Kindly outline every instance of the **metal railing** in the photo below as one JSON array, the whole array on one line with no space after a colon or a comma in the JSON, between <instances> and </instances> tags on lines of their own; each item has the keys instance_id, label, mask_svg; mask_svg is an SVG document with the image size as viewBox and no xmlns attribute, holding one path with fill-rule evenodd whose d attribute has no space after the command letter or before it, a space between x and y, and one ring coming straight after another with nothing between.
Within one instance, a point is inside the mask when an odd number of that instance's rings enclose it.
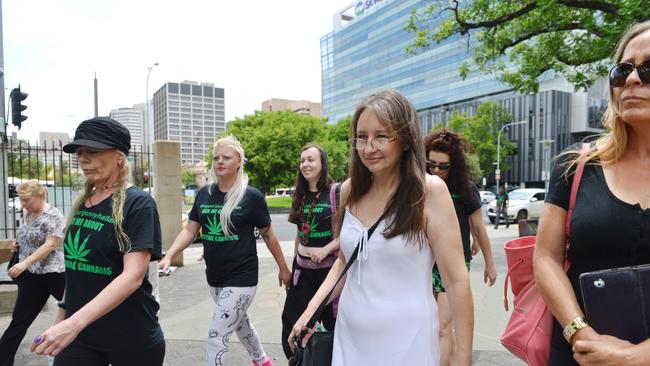
<instances>
[{"instance_id":1,"label":"metal railing","mask_svg":"<svg viewBox=\"0 0 650 366\"><path fill-rule=\"evenodd\" d=\"M28 180L36 180L48 188L48 203L56 207L65 215L70 211L72 203L79 193L83 190L85 178L79 166L76 154L65 154L62 149L63 145L61 141L54 141L41 145L33 145L28 142L10 140L6 143L0 143L0 171L2 175L0 182L0 238L10 239L16 237L17 230L24 220L24 213L21 207L19 198L14 189L21 183ZM151 191L152 182L151 177L153 154L149 149L134 146L128 158L131 167L133 178L133 184Z\"/></svg>"}]
</instances>

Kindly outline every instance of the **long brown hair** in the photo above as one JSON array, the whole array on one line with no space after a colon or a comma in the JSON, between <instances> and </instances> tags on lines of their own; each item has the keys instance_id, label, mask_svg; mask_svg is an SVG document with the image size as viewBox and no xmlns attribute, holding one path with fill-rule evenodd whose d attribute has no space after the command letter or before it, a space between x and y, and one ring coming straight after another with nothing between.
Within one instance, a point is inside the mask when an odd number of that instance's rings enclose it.
<instances>
[{"instance_id":1,"label":"long brown hair","mask_svg":"<svg viewBox=\"0 0 650 366\"><path fill-rule=\"evenodd\" d=\"M619 105L619 101L615 97L613 88L609 87L609 101L608 106L603 116L602 123L608 131L596 140L597 149L592 149L587 158L587 161L592 163L603 162L615 162L620 159L628 147L630 130L628 125L622 120ZM627 46L631 40L645 32L650 31L650 21L645 21L631 26L618 42L613 60L613 64L619 63ZM569 154L573 156L565 164L564 178L568 177L574 169L580 156L580 146L576 150L568 151L561 155Z\"/></svg>"},{"instance_id":2,"label":"long brown hair","mask_svg":"<svg viewBox=\"0 0 650 366\"><path fill-rule=\"evenodd\" d=\"M425 153L428 160L429 151L441 152L449 155L451 164L446 182L451 193L458 194L464 203L468 203L473 202L474 198L470 189L469 176L469 170L465 156L466 147L463 140L458 134L445 129L441 129L428 134L424 138Z\"/></svg>"},{"instance_id":3,"label":"long brown hair","mask_svg":"<svg viewBox=\"0 0 650 366\"><path fill-rule=\"evenodd\" d=\"M409 241L413 241L421 245L424 241L424 231L426 224L424 216L425 192L425 183L426 179L424 146L417 113L411 102L396 90L385 90L369 96L358 105L353 116L350 126L351 135L355 137L359 120L364 112L374 113L382 125L391 129L403 145L403 149L400 162L400 179L404 184L399 184L396 191L389 201L384 213L387 225L383 234L386 238L390 238L405 234ZM372 184L372 174L362 162L356 149L351 149L351 163L348 174L350 181L350 191L340 207L347 207L355 204L368 192ZM337 215L338 228L342 226L344 210L338 210Z\"/></svg>"},{"instance_id":4,"label":"long brown hair","mask_svg":"<svg viewBox=\"0 0 650 366\"><path fill-rule=\"evenodd\" d=\"M309 189L309 184L303 175L300 169L300 164L298 164L297 173L295 184L295 190L292 196L292 206L289 213L289 222L298 222L301 214L300 209L302 197L308 193ZM322 167L317 185L318 191L328 190L333 182L333 179L329 176L328 165L328 159L326 151L319 145L314 143L308 143L301 148L301 153L308 149L313 148L317 149L320 155L321 167Z\"/></svg>"}]
</instances>

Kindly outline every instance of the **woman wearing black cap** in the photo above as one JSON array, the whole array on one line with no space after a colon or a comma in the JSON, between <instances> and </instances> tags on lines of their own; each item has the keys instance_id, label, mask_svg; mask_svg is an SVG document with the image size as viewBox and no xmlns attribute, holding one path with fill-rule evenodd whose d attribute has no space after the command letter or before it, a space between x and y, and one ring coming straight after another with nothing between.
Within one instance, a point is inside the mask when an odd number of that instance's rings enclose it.
<instances>
[{"instance_id":1,"label":"woman wearing black cap","mask_svg":"<svg viewBox=\"0 0 650 366\"><path fill-rule=\"evenodd\" d=\"M37 353L56 356L54 365L62 366L91 365L162 365L165 351L164 337L156 316L159 306L151 294L151 286L146 277L149 261L159 259L161 254L161 235L158 213L152 196L129 184L130 170L126 160L130 147L130 135L128 130L118 122L106 117L97 117L80 123L76 131L74 141L63 148L66 153L76 153L86 179L85 191L73 204L64 241L66 276L65 296L55 324L33 340L32 350Z\"/></svg>"}]
</instances>

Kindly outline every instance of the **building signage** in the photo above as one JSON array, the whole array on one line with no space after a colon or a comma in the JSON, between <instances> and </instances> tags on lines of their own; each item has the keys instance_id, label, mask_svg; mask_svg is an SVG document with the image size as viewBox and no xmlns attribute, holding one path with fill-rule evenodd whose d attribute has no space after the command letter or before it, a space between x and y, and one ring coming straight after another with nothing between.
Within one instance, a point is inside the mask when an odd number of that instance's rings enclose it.
<instances>
[{"instance_id":1,"label":"building signage","mask_svg":"<svg viewBox=\"0 0 650 366\"><path fill-rule=\"evenodd\" d=\"M365 11L369 9L382 2L384 0L360 0L356 2L355 7L355 15L358 17L364 14Z\"/></svg>"}]
</instances>

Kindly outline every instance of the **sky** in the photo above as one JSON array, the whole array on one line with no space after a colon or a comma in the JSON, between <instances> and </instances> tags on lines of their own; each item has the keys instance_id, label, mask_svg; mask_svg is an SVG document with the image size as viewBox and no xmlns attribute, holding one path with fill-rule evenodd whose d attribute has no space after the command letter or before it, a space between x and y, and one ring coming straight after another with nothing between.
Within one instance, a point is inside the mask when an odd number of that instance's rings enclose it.
<instances>
[{"instance_id":1,"label":"sky","mask_svg":"<svg viewBox=\"0 0 650 366\"><path fill-rule=\"evenodd\" d=\"M24 103L28 108L23 114L29 116L18 133L18 138L36 141L40 131L73 133L77 125L94 114L93 91L93 78L96 72L99 86L99 115L109 115L109 110L145 102L147 67L159 63L150 73L149 98L166 82L179 82L185 80L208 82L225 89L225 113L227 121L260 110L262 102L271 98L302 99L321 102L320 38L333 30L333 15L355 0L186 0L182 1L146 0L2 0L5 94L20 83L22 91L30 94ZM18 130L9 123L8 134Z\"/></svg>"}]
</instances>

